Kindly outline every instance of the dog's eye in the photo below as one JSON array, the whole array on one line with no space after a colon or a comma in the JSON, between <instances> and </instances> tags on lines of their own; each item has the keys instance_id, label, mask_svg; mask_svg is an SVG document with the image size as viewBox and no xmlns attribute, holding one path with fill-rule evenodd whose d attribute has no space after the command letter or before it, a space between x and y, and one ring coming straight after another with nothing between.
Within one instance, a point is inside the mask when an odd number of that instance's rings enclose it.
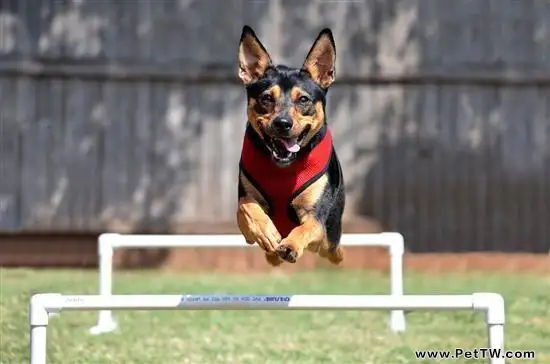
<instances>
[{"instance_id":1,"label":"dog's eye","mask_svg":"<svg viewBox=\"0 0 550 364\"><path fill-rule=\"evenodd\" d=\"M304 104L308 103L310 100L307 96L303 96L303 95L299 97L298 100L299 103Z\"/></svg>"},{"instance_id":2,"label":"dog's eye","mask_svg":"<svg viewBox=\"0 0 550 364\"><path fill-rule=\"evenodd\" d=\"M265 94L261 96L260 101L265 104L269 104L274 103L275 100L274 99L272 95L268 94Z\"/></svg>"}]
</instances>

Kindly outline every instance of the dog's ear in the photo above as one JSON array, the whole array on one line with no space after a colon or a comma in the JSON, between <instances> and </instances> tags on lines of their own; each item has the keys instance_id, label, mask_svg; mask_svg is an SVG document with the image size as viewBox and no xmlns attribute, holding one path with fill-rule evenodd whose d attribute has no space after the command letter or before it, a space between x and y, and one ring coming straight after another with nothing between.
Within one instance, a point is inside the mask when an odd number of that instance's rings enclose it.
<instances>
[{"instance_id":1,"label":"dog's ear","mask_svg":"<svg viewBox=\"0 0 550 364\"><path fill-rule=\"evenodd\" d=\"M331 30L326 28L321 31L310 50L302 67L303 70L308 73L311 78L324 89L328 88L334 81L335 77L335 71L336 51L334 39Z\"/></svg>"},{"instance_id":2,"label":"dog's ear","mask_svg":"<svg viewBox=\"0 0 550 364\"><path fill-rule=\"evenodd\" d=\"M239 45L239 51L238 55L239 63L239 70L238 74L243 83L247 85L255 82L262 77L265 72L272 63L271 59L268 53L257 37L255 33L251 27L245 25L243 28Z\"/></svg>"}]
</instances>

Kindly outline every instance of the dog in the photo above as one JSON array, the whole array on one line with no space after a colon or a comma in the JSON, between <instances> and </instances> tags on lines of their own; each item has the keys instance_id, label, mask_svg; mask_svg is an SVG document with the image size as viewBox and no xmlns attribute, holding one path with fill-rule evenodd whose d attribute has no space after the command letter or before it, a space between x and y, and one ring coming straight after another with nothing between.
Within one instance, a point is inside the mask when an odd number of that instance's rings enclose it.
<instances>
[{"instance_id":1,"label":"dog","mask_svg":"<svg viewBox=\"0 0 550 364\"><path fill-rule=\"evenodd\" d=\"M247 122L239 165L237 225L248 244L257 244L264 250L267 262L273 266L278 266L284 262L295 263L306 250L313 252L335 264L342 263L344 255L340 242L342 231L342 217L345 205L345 193L342 169L334 148L330 131L327 124L325 110L327 92L335 78L336 47L331 30L327 27L321 31L309 51L301 68L273 64L270 56L251 27L245 25L242 29L238 52L238 76L244 85L247 97Z\"/></svg>"}]
</instances>

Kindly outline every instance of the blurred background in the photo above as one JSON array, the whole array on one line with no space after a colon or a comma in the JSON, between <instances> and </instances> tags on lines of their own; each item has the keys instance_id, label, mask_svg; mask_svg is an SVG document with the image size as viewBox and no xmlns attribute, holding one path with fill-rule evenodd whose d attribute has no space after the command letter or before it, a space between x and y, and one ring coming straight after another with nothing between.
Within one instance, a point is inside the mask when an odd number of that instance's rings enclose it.
<instances>
[{"instance_id":1,"label":"blurred background","mask_svg":"<svg viewBox=\"0 0 550 364\"><path fill-rule=\"evenodd\" d=\"M426 257L426 264L464 265L471 252L491 252L488 264L501 265L499 252L536 260L534 253L548 254L550 226L549 158L550 110L550 2L539 0L441 1L437 0L285 1L146 0L124 1L0 0L0 265L87 266L96 264L96 237L100 232L236 233L237 166L245 123L245 91L236 76L237 45L243 23L252 26L276 62L300 66L319 30L328 25L333 30L337 48L337 81L329 92L328 119L343 166L348 192L345 232L398 231L404 235L409 254ZM160 265L168 261L183 268L195 264L218 268L242 254L244 266L265 266L261 252L199 251L176 254L165 251L130 252L118 263ZM378 264L371 250L349 258L349 264L363 266ZM463 253L451 263L450 253Z\"/></svg>"}]
</instances>

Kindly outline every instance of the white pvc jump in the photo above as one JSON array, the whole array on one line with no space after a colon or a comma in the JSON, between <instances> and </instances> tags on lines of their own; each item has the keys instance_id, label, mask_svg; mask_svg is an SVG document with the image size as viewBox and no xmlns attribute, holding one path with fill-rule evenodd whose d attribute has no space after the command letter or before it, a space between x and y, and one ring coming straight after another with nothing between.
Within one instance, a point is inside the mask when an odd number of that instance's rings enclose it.
<instances>
[{"instance_id":1,"label":"white pvc jump","mask_svg":"<svg viewBox=\"0 0 550 364\"><path fill-rule=\"evenodd\" d=\"M66 295L54 294L37 294L31 298L29 308L30 338L30 350L31 364L47 364L47 328L50 315L57 314L61 311L107 310L372 310L376 309L385 310L472 310L485 312L489 348L504 351L504 336L505 310L503 297L495 293L476 293L469 295L403 295L399 296L383 295L182 295ZM490 364L505 364L504 358L489 358Z\"/></svg>"},{"instance_id":2,"label":"white pvc jump","mask_svg":"<svg viewBox=\"0 0 550 364\"><path fill-rule=\"evenodd\" d=\"M116 249L131 248L149 249L182 247L186 248L217 247L233 247L237 248L250 247L259 247L246 243L242 235L235 234L231 235L143 235L104 233L99 236L98 241L99 269L99 295L106 297L112 296L113 266L113 254ZM341 240L342 246L376 246L388 249L390 258L390 295L395 296L403 296L403 266L404 240L402 234L390 232L376 234L343 234ZM90 333L94 335L115 331L118 326L110 309L104 309L99 312L96 326L90 328ZM389 327L394 332L404 332L406 324L403 310L395 309L390 312Z\"/></svg>"}]
</instances>

